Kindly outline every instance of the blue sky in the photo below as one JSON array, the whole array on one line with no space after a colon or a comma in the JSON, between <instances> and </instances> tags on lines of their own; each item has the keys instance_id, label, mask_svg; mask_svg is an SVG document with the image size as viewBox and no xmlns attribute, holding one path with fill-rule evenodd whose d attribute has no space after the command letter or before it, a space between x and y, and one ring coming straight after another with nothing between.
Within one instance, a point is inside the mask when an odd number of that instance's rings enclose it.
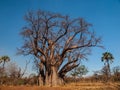
<instances>
[{"instance_id":1,"label":"blue sky","mask_svg":"<svg viewBox=\"0 0 120 90\"><path fill-rule=\"evenodd\" d=\"M17 52L16 48L21 46L22 44L22 39L19 34L22 27L26 24L23 18L27 11L32 10L36 10L40 9L42 10L54 12L63 14L64 15L68 15L72 17L72 18L81 17L85 19L88 22L92 24L93 24L93 28L97 34L97 35L102 37L102 44L105 48L106 49L94 48L93 47L92 53L89 57L88 55L88 61L84 61L83 64L84 64L88 67L90 72L88 73L90 74L94 71L98 70L102 68L103 64L101 61L101 57L103 52L108 51L112 53L114 57L115 57L114 62L111 66L113 67L114 66L120 65L120 18L120 0L0 0L0 56L5 55L6 55L10 56L12 61L14 61L20 65L18 66L24 67L25 60L30 59L32 57L16 56L16 52ZM31 69L32 68L28 68L28 72L30 73ZM30 67L33 65L31 64L28 66Z\"/></svg>"}]
</instances>

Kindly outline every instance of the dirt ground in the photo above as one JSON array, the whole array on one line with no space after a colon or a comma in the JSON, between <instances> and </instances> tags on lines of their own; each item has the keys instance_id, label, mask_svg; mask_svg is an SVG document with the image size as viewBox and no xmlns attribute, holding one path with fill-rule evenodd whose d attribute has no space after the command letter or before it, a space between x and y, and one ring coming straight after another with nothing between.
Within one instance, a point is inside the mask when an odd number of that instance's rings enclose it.
<instances>
[{"instance_id":1,"label":"dirt ground","mask_svg":"<svg viewBox=\"0 0 120 90\"><path fill-rule=\"evenodd\" d=\"M72 90L70 88L64 87L46 87L32 86L0 86L0 90Z\"/></svg>"},{"instance_id":2,"label":"dirt ground","mask_svg":"<svg viewBox=\"0 0 120 90\"><path fill-rule=\"evenodd\" d=\"M70 83L72 84L68 84L64 86L56 87L47 87L43 86L45 87L33 86L0 86L0 90L120 90L120 83Z\"/></svg>"}]
</instances>

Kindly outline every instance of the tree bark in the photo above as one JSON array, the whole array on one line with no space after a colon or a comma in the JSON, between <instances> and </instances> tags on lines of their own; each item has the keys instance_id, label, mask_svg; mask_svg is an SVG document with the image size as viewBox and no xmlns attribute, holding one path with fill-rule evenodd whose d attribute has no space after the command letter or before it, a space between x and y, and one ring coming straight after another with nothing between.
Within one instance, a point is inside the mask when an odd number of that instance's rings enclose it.
<instances>
[{"instance_id":1,"label":"tree bark","mask_svg":"<svg viewBox=\"0 0 120 90\"><path fill-rule=\"evenodd\" d=\"M59 77L57 71L57 67L53 66L51 68L52 71L51 76L51 86L55 86L62 85L63 84L63 80Z\"/></svg>"},{"instance_id":2,"label":"tree bark","mask_svg":"<svg viewBox=\"0 0 120 90\"><path fill-rule=\"evenodd\" d=\"M45 84L45 80L44 69L44 64L42 63L40 63L40 69L39 82L40 86L43 86Z\"/></svg>"},{"instance_id":3,"label":"tree bark","mask_svg":"<svg viewBox=\"0 0 120 90\"><path fill-rule=\"evenodd\" d=\"M109 64L109 61L107 59L107 63L108 75L108 79L111 75L110 66Z\"/></svg>"},{"instance_id":4,"label":"tree bark","mask_svg":"<svg viewBox=\"0 0 120 90\"><path fill-rule=\"evenodd\" d=\"M55 66L52 66L51 69L52 70L51 77L51 85L53 86L57 86L58 84L58 78L57 71Z\"/></svg>"},{"instance_id":5,"label":"tree bark","mask_svg":"<svg viewBox=\"0 0 120 90\"><path fill-rule=\"evenodd\" d=\"M41 76L40 74L39 79L39 86L43 86L44 85L44 81L42 77Z\"/></svg>"},{"instance_id":6,"label":"tree bark","mask_svg":"<svg viewBox=\"0 0 120 90\"><path fill-rule=\"evenodd\" d=\"M46 71L46 72L45 85L47 86L51 86L51 75L48 74L48 71Z\"/></svg>"}]
</instances>

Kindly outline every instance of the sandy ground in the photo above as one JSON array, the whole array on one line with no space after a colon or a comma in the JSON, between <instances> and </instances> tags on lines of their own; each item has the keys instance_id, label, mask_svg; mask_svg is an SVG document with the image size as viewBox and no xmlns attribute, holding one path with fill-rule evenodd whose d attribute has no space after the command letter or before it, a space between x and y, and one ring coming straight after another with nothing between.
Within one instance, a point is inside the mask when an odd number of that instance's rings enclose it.
<instances>
[{"instance_id":1,"label":"sandy ground","mask_svg":"<svg viewBox=\"0 0 120 90\"><path fill-rule=\"evenodd\" d=\"M0 90L72 90L70 88L66 87L46 87L32 86L0 86Z\"/></svg>"}]
</instances>

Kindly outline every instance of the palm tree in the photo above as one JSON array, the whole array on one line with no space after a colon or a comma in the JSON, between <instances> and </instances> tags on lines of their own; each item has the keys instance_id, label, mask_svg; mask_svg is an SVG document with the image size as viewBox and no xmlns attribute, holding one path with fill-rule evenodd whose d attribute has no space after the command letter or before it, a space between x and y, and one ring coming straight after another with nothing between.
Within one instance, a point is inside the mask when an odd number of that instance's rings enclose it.
<instances>
[{"instance_id":1,"label":"palm tree","mask_svg":"<svg viewBox=\"0 0 120 90\"><path fill-rule=\"evenodd\" d=\"M107 73L107 77L109 77L111 73L110 72L110 63L112 63L114 58L112 54L110 52L107 52L103 53L103 55L101 59L102 63L103 61L106 67Z\"/></svg>"},{"instance_id":2,"label":"palm tree","mask_svg":"<svg viewBox=\"0 0 120 90\"><path fill-rule=\"evenodd\" d=\"M9 56L4 55L6 56L1 56L0 59L0 63L3 63L3 68L4 70L5 63L9 61L10 61L10 60Z\"/></svg>"}]
</instances>

